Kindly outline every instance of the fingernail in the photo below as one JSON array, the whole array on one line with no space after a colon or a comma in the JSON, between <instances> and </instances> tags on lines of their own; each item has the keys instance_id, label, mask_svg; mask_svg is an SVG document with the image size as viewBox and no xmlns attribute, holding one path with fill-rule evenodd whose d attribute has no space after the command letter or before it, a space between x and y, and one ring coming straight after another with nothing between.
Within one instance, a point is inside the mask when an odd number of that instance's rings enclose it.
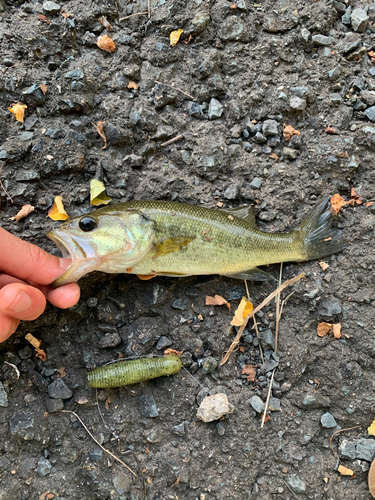
<instances>
[{"instance_id":1,"label":"fingernail","mask_svg":"<svg viewBox=\"0 0 375 500\"><path fill-rule=\"evenodd\" d=\"M60 268L64 271L66 271L69 267L71 265L72 261L70 258L59 258L60 264Z\"/></svg>"},{"instance_id":2,"label":"fingernail","mask_svg":"<svg viewBox=\"0 0 375 500\"><path fill-rule=\"evenodd\" d=\"M8 311L18 313L28 310L32 303L32 301L30 297L25 291L21 290L20 290L14 299L7 308Z\"/></svg>"}]
</instances>

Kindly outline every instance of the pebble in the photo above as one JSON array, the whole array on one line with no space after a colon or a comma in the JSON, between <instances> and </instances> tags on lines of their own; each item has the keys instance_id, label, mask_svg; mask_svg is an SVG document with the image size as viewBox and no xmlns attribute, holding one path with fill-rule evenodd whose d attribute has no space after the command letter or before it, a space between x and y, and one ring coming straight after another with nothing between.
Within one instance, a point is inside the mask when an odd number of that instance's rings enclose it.
<instances>
[{"instance_id":1,"label":"pebble","mask_svg":"<svg viewBox=\"0 0 375 500\"><path fill-rule=\"evenodd\" d=\"M121 473L121 472L116 474L113 478L113 484L119 495L123 498L125 498L124 495L125 493L127 498L130 500L130 498L127 494L130 490L132 486L132 480L129 476L124 473Z\"/></svg>"},{"instance_id":2,"label":"pebble","mask_svg":"<svg viewBox=\"0 0 375 500\"><path fill-rule=\"evenodd\" d=\"M62 379L63 378L58 378L48 386L48 392L50 397L56 399L61 399L63 400L68 399L72 397L73 393L66 385Z\"/></svg>"},{"instance_id":3,"label":"pebble","mask_svg":"<svg viewBox=\"0 0 375 500\"><path fill-rule=\"evenodd\" d=\"M327 412L321 416L321 423L322 427L327 428L332 428L336 427L337 423L336 423L335 419L331 413Z\"/></svg>"},{"instance_id":4,"label":"pebble","mask_svg":"<svg viewBox=\"0 0 375 500\"><path fill-rule=\"evenodd\" d=\"M7 393L5 390L4 386L1 381L0 384L0 407L7 407L8 405L8 400Z\"/></svg>"},{"instance_id":5,"label":"pebble","mask_svg":"<svg viewBox=\"0 0 375 500\"><path fill-rule=\"evenodd\" d=\"M63 399L58 399L48 398L46 401L46 405L48 413L54 413L62 410L63 408L64 410L64 404L62 400Z\"/></svg>"},{"instance_id":6,"label":"pebble","mask_svg":"<svg viewBox=\"0 0 375 500\"><path fill-rule=\"evenodd\" d=\"M39 475L39 476L43 477L47 475L51 472L52 468L52 466L48 459L44 458L43 458L39 460L37 464L36 470Z\"/></svg>"},{"instance_id":7,"label":"pebble","mask_svg":"<svg viewBox=\"0 0 375 500\"><path fill-rule=\"evenodd\" d=\"M102 349L112 348L117 346L122 343L120 342L122 341L120 335L116 332L114 333L107 333L100 339L98 347Z\"/></svg>"},{"instance_id":8,"label":"pebble","mask_svg":"<svg viewBox=\"0 0 375 500\"><path fill-rule=\"evenodd\" d=\"M289 475L286 480L289 487L296 493L305 493L306 489L306 485L305 483L299 476L295 475Z\"/></svg>"},{"instance_id":9,"label":"pebble","mask_svg":"<svg viewBox=\"0 0 375 500\"><path fill-rule=\"evenodd\" d=\"M365 10L364 10L360 8L356 8L352 11L351 16L351 21L352 27L354 31L360 33L364 33L366 30L368 24L369 18Z\"/></svg>"},{"instance_id":10,"label":"pebble","mask_svg":"<svg viewBox=\"0 0 375 500\"><path fill-rule=\"evenodd\" d=\"M185 427L184 423L181 423L173 427L172 428L172 433L178 436L182 436L185 435Z\"/></svg>"},{"instance_id":11,"label":"pebble","mask_svg":"<svg viewBox=\"0 0 375 500\"><path fill-rule=\"evenodd\" d=\"M283 149L283 156L287 159L293 160L297 158L298 155L298 151L294 149L285 147Z\"/></svg>"},{"instance_id":12,"label":"pebble","mask_svg":"<svg viewBox=\"0 0 375 500\"><path fill-rule=\"evenodd\" d=\"M199 407L196 415L198 419L202 420L204 422L209 422L220 419L224 415L233 413L235 407L229 403L226 395L222 393L219 393L214 395L205 397Z\"/></svg>"},{"instance_id":13,"label":"pebble","mask_svg":"<svg viewBox=\"0 0 375 500\"><path fill-rule=\"evenodd\" d=\"M335 81L336 80L340 77L341 73L341 69L337 67L335 68L334 68L328 72L328 76L331 81Z\"/></svg>"},{"instance_id":14,"label":"pebble","mask_svg":"<svg viewBox=\"0 0 375 500\"><path fill-rule=\"evenodd\" d=\"M375 122L375 106L370 106L372 107L367 108L364 112L367 117L370 121Z\"/></svg>"},{"instance_id":15,"label":"pebble","mask_svg":"<svg viewBox=\"0 0 375 500\"><path fill-rule=\"evenodd\" d=\"M353 460L356 458L356 448L355 443L346 439L343 439L340 444L338 448L339 454L342 459Z\"/></svg>"},{"instance_id":16,"label":"pebble","mask_svg":"<svg viewBox=\"0 0 375 500\"><path fill-rule=\"evenodd\" d=\"M201 107L198 103L191 101L188 104L187 109L188 113L192 116L198 118L199 118L203 115Z\"/></svg>"},{"instance_id":17,"label":"pebble","mask_svg":"<svg viewBox=\"0 0 375 500\"><path fill-rule=\"evenodd\" d=\"M18 352L19 357L23 360L25 360L30 358L33 356L33 352L30 346L28 345L26 345L20 350Z\"/></svg>"},{"instance_id":18,"label":"pebble","mask_svg":"<svg viewBox=\"0 0 375 500\"><path fill-rule=\"evenodd\" d=\"M269 402L269 410L272 411L280 411L281 409L281 403L279 399L272 396L271 395Z\"/></svg>"},{"instance_id":19,"label":"pebble","mask_svg":"<svg viewBox=\"0 0 375 500\"><path fill-rule=\"evenodd\" d=\"M269 119L267 120L265 120L262 127L262 132L265 137L269 136L278 135L278 125L277 121Z\"/></svg>"},{"instance_id":20,"label":"pebble","mask_svg":"<svg viewBox=\"0 0 375 500\"><path fill-rule=\"evenodd\" d=\"M270 328L260 332L258 337L260 341L261 339L262 346L266 349L270 349L274 350L275 348L275 340L274 335Z\"/></svg>"},{"instance_id":21,"label":"pebble","mask_svg":"<svg viewBox=\"0 0 375 500\"><path fill-rule=\"evenodd\" d=\"M330 99L333 104L340 104L342 101L341 95L337 93L334 93L330 94Z\"/></svg>"},{"instance_id":22,"label":"pebble","mask_svg":"<svg viewBox=\"0 0 375 500\"><path fill-rule=\"evenodd\" d=\"M119 130L113 125L111 123L107 123L109 124L106 124L104 129L108 144L116 145L120 143L121 141L121 134Z\"/></svg>"},{"instance_id":23,"label":"pebble","mask_svg":"<svg viewBox=\"0 0 375 500\"><path fill-rule=\"evenodd\" d=\"M80 80L84 78L84 73L82 69L80 68L78 68L68 72L64 75L65 77L66 78L74 80Z\"/></svg>"},{"instance_id":24,"label":"pebble","mask_svg":"<svg viewBox=\"0 0 375 500\"><path fill-rule=\"evenodd\" d=\"M295 111L302 111L306 109L307 104L306 100L301 98L297 96L292 96L290 99L290 108Z\"/></svg>"},{"instance_id":25,"label":"pebble","mask_svg":"<svg viewBox=\"0 0 375 500\"><path fill-rule=\"evenodd\" d=\"M357 442L356 449L356 458L359 459L365 460L371 463L374 458L375 454L375 440L371 439L359 438Z\"/></svg>"},{"instance_id":26,"label":"pebble","mask_svg":"<svg viewBox=\"0 0 375 500\"><path fill-rule=\"evenodd\" d=\"M312 41L314 45L319 46L327 46L331 45L332 41L333 40L329 37L324 35L318 34L313 36L312 37Z\"/></svg>"},{"instance_id":27,"label":"pebble","mask_svg":"<svg viewBox=\"0 0 375 500\"><path fill-rule=\"evenodd\" d=\"M257 413L261 413L263 412L265 408L265 404L259 396L255 395L251 397L249 402L252 407Z\"/></svg>"},{"instance_id":28,"label":"pebble","mask_svg":"<svg viewBox=\"0 0 375 500\"><path fill-rule=\"evenodd\" d=\"M50 1L47 1L43 3L43 9L46 14L51 15L55 15L59 13L61 9L61 6L58 4L54 2Z\"/></svg>"},{"instance_id":29,"label":"pebble","mask_svg":"<svg viewBox=\"0 0 375 500\"><path fill-rule=\"evenodd\" d=\"M37 389L41 392L46 392L48 388L48 383L39 373L34 370L30 370L28 373L28 376L31 381Z\"/></svg>"},{"instance_id":30,"label":"pebble","mask_svg":"<svg viewBox=\"0 0 375 500\"><path fill-rule=\"evenodd\" d=\"M172 345L172 341L168 338L166 336L162 336L157 343L156 348L158 350L162 350Z\"/></svg>"},{"instance_id":31,"label":"pebble","mask_svg":"<svg viewBox=\"0 0 375 500\"><path fill-rule=\"evenodd\" d=\"M240 189L238 184L232 184L228 186L223 195L225 199L232 200L236 199L239 195Z\"/></svg>"},{"instance_id":32,"label":"pebble","mask_svg":"<svg viewBox=\"0 0 375 500\"><path fill-rule=\"evenodd\" d=\"M180 311L185 311L189 309L191 303L189 299L184 297L184 298L177 299L172 303L172 307L175 309L182 310Z\"/></svg>"},{"instance_id":33,"label":"pebble","mask_svg":"<svg viewBox=\"0 0 375 500\"><path fill-rule=\"evenodd\" d=\"M141 415L145 417L154 418L159 416L159 412L153 395L150 389L145 389L139 398L138 404Z\"/></svg>"},{"instance_id":34,"label":"pebble","mask_svg":"<svg viewBox=\"0 0 375 500\"><path fill-rule=\"evenodd\" d=\"M33 438L35 433L34 424L34 414L30 412L23 412L12 415L9 422L11 435L15 437L21 438L25 440L29 440Z\"/></svg>"},{"instance_id":35,"label":"pebble","mask_svg":"<svg viewBox=\"0 0 375 500\"><path fill-rule=\"evenodd\" d=\"M256 177L251 181L250 186L253 189L259 189L261 187L262 183L262 179Z\"/></svg>"},{"instance_id":36,"label":"pebble","mask_svg":"<svg viewBox=\"0 0 375 500\"><path fill-rule=\"evenodd\" d=\"M212 373L216 370L217 366L217 361L214 357L210 356L203 361L202 370L202 374L208 374Z\"/></svg>"},{"instance_id":37,"label":"pebble","mask_svg":"<svg viewBox=\"0 0 375 500\"><path fill-rule=\"evenodd\" d=\"M174 130L172 126L166 125L160 125L157 129L155 134L153 137L154 139L162 141L171 138L174 134Z\"/></svg>"},{"instance_id":38,"label":"pebble","mask_svg":"<svg viewBox=\"0 0 375 500\"><path fill-rule=\"evenodd\" d=\"M261 132L257 132L253 138L254 142L256 142L258 144L262 144L266 142L266 138Z\"/></svg>"},{"instance_id":39,"label":"pebble","mask_svg":"<svg viewBox=\"0 0 375 500\"><path fill-rule=\"evenodd\" d=\"M329 319L336 315L341 314L342 310L340 303L337 299L328 299L326 300L325 300L321 303L318 311L321 317L323 317L327 319Z\"/></svg>"},{"instance_id":40,"label":"pebble","mask_svg":"<svg viewBox=\"0 0 375 500\"><path fill-rule=\"evenodd\" d=\"M224 109L223 105L216 99L212 98L210 102L208 112L208 116L209 120L214 120L219 118L222 116Z\"/></svg>"}]
</instances>

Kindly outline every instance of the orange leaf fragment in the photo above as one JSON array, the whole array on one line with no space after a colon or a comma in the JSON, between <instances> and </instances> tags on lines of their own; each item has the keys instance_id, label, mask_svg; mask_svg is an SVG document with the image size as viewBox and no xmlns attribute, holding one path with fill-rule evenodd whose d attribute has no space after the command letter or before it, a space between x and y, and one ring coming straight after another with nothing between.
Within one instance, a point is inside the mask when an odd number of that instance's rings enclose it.
<instances>
[{"instance_id":1,"label":"orange leaf fragment","mask_svg":"<svg viewBox=\"0 0 375 500\"><path fill-rule=\"evenodd\" d=\"M356 192L355 188L351 188L351 199L353 199L354 200L356 204L362 204L362 200L358 194Z\"/></svg>"},{"instance_id":2,"label":"orange leaf fragment","mask_svg":"<svg viewBox=\"0 0 375 500\"><path fill-rule=\"evenodd\" d=\"M336 134L336 130L335 129L331 127L327 127L325 130L325 133L334 135Z\"/></svg>"},{"instance_id":3,"label":"orange leaf fragment","mask_svg":"<svg viewBox=\"0 0 375 500\"><path fill-rule=\"evenodd\" d=\"M256 369L254 365L244 365L243 369L241 374L245 374L248 376L246 377L249 382L253 382L255 380L256 374Z\"/></svg>"},{"instance_id":4,"label":"orange leaf fragment","mask_svg":"<svg viewBox=\"0 0 375 500\"><path fill-rule=\"evenodd\" d=\"M264 420L265 423L269 421L270 419L271 421L271 417L270 414L267 413ZM261 413L260 416L261 419L263 419L263 413Z\"/></svg>"},{"instance_id":5,"label":"orange leaf fragment","mask_svg":"<svg viewBox=\"0 0 375 500\"><path fill-rule=\"evenodd\" d=\"M318 336L323 337L327 335L331 330L333 325L325 322L321 322L317 327L317 332Z\"/></svg>"},{"instance_id":6,"label":"orange leaf fragment","mask_svg":"<svg viewBox=\"0 0 375 500\"><path fill-rule=\"evenodd\" d=\"M45 16L43 14L39 14L38 16L39 20L47 24L50 24L51 21Z\"/></svg>"},{"instance_id":7,"label":"orange leaf fragment","mask_svg":"<svg viewBox=\"0 0 375 500\"><path fill-rule=\"evenodd\" d=\"M228 301L221 296L216 294L215 295L214 297L208 296L206 296L206 300L205 305L219 305L217 306L226 305L228 308L230 312L231 308L231 307Z\"/></svg>"},{"instance_id":8,"label":"orange leaf fragment","mask_svg":"<svg viewBox=\"0 0 375 500\"><path fill-rule=\"evenodd\" d=\"M184 351L179 351L169 348L165 350L163 354L166 356L169 355L175 355L179 357L183 354Z\"/></svg>"},{"instance_id":9,"label":"orange leaf fragment","mask_svg":"<svg viewBox=\"0 0 375 500\"><path fill-rule=\"evenodd\" d=\"M301 135L300 131L299 131L295 129L290 125L283 124L283 133L284 139L288 142L293 135L297 135L299 136Z\"/></svg>"},{"instance_id":10,"label":"orange leaf fragment","mask_svg":"<svg viewBox=\"0 0 375 500\"><path fill-rule=\"evenodd\" d=\"M13 217L11 217L11 220L16 220L17 223L20 219L21 219L28 216L31 213L35 211L35 207L29 204L25 205L24 205L18 213Z\"/></svg>"},{"instance_id":11,"label":"orange leaf fragment","mask_svg":"<svg viewBox=\"0 0 375 500\"><path fill-rule=\"evenodd\" d=\"M44 350L39 348L35 348L36 353L35 357L41 359L43 362L46 361L47 357L45 352Z\"/></svg>"},{"instance_id":12,"label":"orange leaf fragment","mask_svg":"<svg viewBox=\"0 0 375 500\"><path fill-rule=\"evenodd\" d=\"M66 376L66 367L62 367L56 370L58 372L59 376L59 378L62 378Z\"/></svg>"},{"instance_id":13,"label":"orange leaf fragment","mask_svg":"<svg viewBox=\"0 0 375 500\"><path fill-rule=\"evenodd\" d=\"M354 472L352 470L341 465L339 465L338 470L339 474L345 476L353 476Z\"/></svg>"},{"instance_id":14,"label":"orange leaf fragment","mask_svg":"<svg viewBox=\"0 0 375 500\"><path fill-rule=\"evenodd\" d=\"M276 161L280 158L274 153L272 153L271 155L270 153L270 158L271 158Z\"/></svg>"},{"instance_id":15,"label":"orange leaf fragment","mask_svg":"<svg viewBox=\"0 0 375 500\"><path fill-rule=\"evenodd\" d=\"M230 324L234 326L240 326L244 324L245 320L250 313L252 312L253 308L253 304L244 297L243 297L240 303Z\"/></svg>"},{"instance_id":16,"label":"orange leaf fragment","mask_svg":"<svg viewBox=\"0 0 375 500\"><path fill-rule=\"evenodd\" d=\"M110 407L109 409L110 402L111 404L111 400L110 396L108 396L105 402L105 406L107 411L109 411Z\"/></svg>"},{"instance_id":17,"label":"orange leaf fragment","mask_svg":"<svg viewBox=\"0 0 375 500\"><path fill-rule=\"evenodd\" d=\"M63 204L61 196L60 196L55 197L55 198L53 206L51 208L48 213L48 217L55 221L68 220L69 216L66 212Z\"/></svg>"},{"instance_id":18,"label":"orange leaf fragment","mask_svg":"<svg viewBox=\"0 0 375 500\"><path fill-rule=\"evenodd\" d=\"M333 331L334 338L341 338L341 323L337 323L339 324L333 324L332 329L332 333Z\"/></svg>"},{"instance_id":19,"label":"orange leaf fragment","mask_svg":"<svg viewBox=\"0 0 375 500\"><path fill-rule=\"evenodd\" d=\"M375 460L373 460L368 474L368 484L370 493L374 499L375 497Z\"/></svg>"},{"instance_id":20,"label":"orange leaf fragment","mask_svg":"<svg viewBox=\"0 0 375 500\"><path fill-rule=\"evenodd\" d=\"M139 86L138 84L132 81L129 81L128 86L127 84L127 88L131 89L138 90Z\"/></svg>"},{"instance_id":21,"label":"orange leaf fragment","mask_svg":"<svg viewBox=\"0 0 375 500\"><path fill-rule=\"evenodd\" d=\"M116 46L113 40L107 35L104 35L99 37L96 43L99 48L110 53L114 52L116 48Z\"/></svg>"},{"instance_id":22,"label":"orange leaf fragment","mask_svg":"<svg viewBox=\"0 0 375 500\"><path fill-rule=\"evenodd\" d=\"M323 271L325 271L329 266L328 264L322 261L320 262L319 263L319 264Z\"/></svg>"},{"instance_id":23,"label":"orange leaf fragment","mask_svg":"<svg viewBox=\"0 0 375 500\"><path fill-rule=\"evenodd\" d=\"M105 144L104 145L101 149L106 149L107 147L107 140L104 131L104 124L107 122L103 121L99 121L96 126L93 122L92 124L96 129L98 133L103 140Z\"/></svg>"},{"instance_id":24,"label":"orange leaf fragment","mask_svg":"<svg viewBox=\"0 0 375 500\"><path fill-rule=\"evenodd\" d=\"M190 33L188 40L183 40L183 43L188 44L193 38L191 34Z\"/></svg>"},{"instance_id":25,"label":"orange leaf fragment","mask_svg":"<svg viewBox=\"0 0 375 500\"><path fill-rule=\"evenodd\" d=\"M15 114L16 118L17 121L24 122L24 118L25 110L27 109L27 105L26 105L19 102L15 104L12 104L12 107L8 108L8 110Z\"/></svg>"},{"instance_id":26,"label":"orange leaf fragment","mask_svg":"<svg viewBox=\"0 0 375 500\"><path fill-rule=\"evenodd\" d=\"M338 194L337 193L333 195L330 200L331 206L331 211L333 215L337 215L337 214L343 206L347 205L346 204L345 200Z\"/></svg>"},{"instance_id":27,"label":"orange leaf fragment","mask_svg":"<svg viewBox=\"0 0 375 500\"><path fill-rule=\"evenodd\" d=\"M45 94L46 94L48 87L47 89L47 85L43 84L40 84L39 87L42 91L44 95Z\"/></svg>"},{"instance_id":28,"label":"orange leaf fragment","mask_svg":"<svg viewBox=\"0 0 375 500\"><path fill-rule=\"evenodd\" d=\"M171 32L169 37L170 39L170 46L175 46L179 40L180 37L183 32L183 30L181 29L176 30Z\"/></svg>"}]
</instances>

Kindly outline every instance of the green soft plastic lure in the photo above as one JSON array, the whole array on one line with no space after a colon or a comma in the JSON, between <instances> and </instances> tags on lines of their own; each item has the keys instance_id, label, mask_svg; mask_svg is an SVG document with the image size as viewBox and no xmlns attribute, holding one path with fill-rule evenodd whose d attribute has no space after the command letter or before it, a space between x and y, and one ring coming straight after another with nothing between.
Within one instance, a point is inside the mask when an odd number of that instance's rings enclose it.
<instances>
[{"instance_id":1,"label":"green soft plastic lure","mask_svg":"<svg viewBox=\"0 0 375 500\"><path fill-rule=\"evenodd\" d=\"M88 386L95 388L110 388L126 386L138 383L163 376L177 374L181 369L181 361L178 356L171 355L158 358L145 358L127 361L121 361L104 366L88 373Z\"/></svg>"}]
</instances>

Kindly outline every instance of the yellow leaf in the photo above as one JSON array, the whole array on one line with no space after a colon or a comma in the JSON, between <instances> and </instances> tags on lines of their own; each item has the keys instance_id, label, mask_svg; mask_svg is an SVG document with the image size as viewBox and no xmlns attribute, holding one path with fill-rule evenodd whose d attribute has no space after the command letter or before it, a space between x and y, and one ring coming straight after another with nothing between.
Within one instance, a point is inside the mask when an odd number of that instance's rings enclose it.
<instances>
[{"instance_id":1,"label":"yellow leaf","mask_svg":"<svg viewBox=\"0 0 375 500\"><path fill-rule=\"evenodd\" d=\"M180 37L183 32L182 28L177 30L173 31L170 34L170 44L172 47L176 45L179 40Z\"/></svg>"},{"instance_id":2,"label":"yellow leaf","mask_svg":"<svg viewBox=\"0 0 375 500\"><path fill-rule=\"evenodd\" d=\"M54 203L50 210L49 209L48 215L52 220L56 221L67 220L69 217L64 208L64 207L61 196L56 196L58 197L55 197Z\"/></svg>"},{"instance_id":3,"label":"yellow leaf","mask_svg":"<svg viewBox=\"0 0 375 500\"><path fill-rule=\"evenodd\" d=\"M11 108L8 108L12 113L16 115L16 117L17 121L24 122L24 118L25 110L27 109L27 105L23 104L18 102L17 104L13 104Z\"/></svg>"},{"instance_id":4,"label":"yellow leaf","mask_svg":"<svg viewBox=\"0 0 375 500\"><path fill-rule=\"evenodd\" d=\"M338 470L339 474L345 476L353 476L353 474L354 474L352 470L341 465L339 465Z\"/></svg>"},{"instance_id":5,"label":"yellow leaf","mask_svg":"<svg viewBox=\"0 0 375 500\"><path fill-rule=\"evenodd\" d=\"M368 434L374 436L375 436L375 418L368 429Z\"/></svg>"},{"instance_id":6,"label":"yellow leaf","mask_svg":"<svg viewBox=\"0 0 375 500\"><path fill-rule=\"evenodd\" d=\"M243 325L247 316L252 312L253 308L253 304L244 297L243 297L239 306L235 312L235 314L231 322L231 325L235 326L239 326Z\"/></svg>"},{"instance_id":7,"label":"yellow leaf","mask_svg":"<svg viewBox=\"0 0 375 500\"><path fill-rule=\"evenodd\" d=\"M102 205L106 205L111 201L112 201L105 193L105 188L104 183L96 179L92 179L90 183L90 204L95 206Z\"/></svg>"}]
</instances>

